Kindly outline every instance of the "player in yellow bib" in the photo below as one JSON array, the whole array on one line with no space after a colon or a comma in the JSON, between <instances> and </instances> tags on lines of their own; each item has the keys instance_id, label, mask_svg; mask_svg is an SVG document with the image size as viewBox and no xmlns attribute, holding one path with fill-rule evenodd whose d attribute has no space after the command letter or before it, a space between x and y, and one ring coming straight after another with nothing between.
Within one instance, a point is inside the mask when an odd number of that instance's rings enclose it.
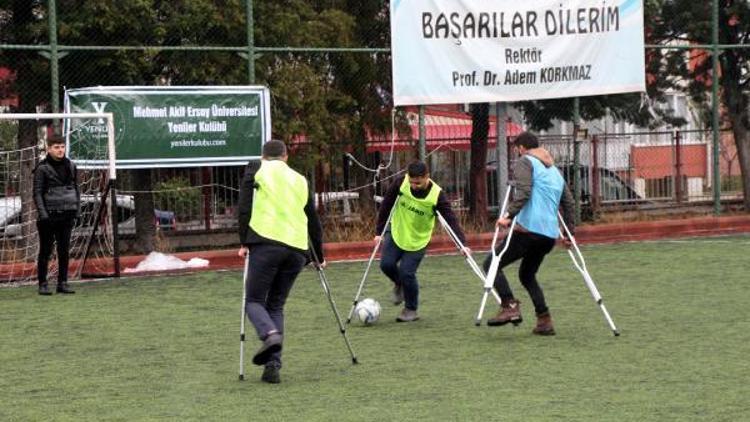
<instances>
[{"instance_id":1,"label":"player in yellow bib","mask_svg":"<svg viewBox=\"0 0 750 422\"><path fill-rule=\"evenodd\" d=\"M392 208L393 212L389 226L384 235L380 268L393 283L393 304L398 305L404 302L404 307L396 320L401 323L419 320L418 312L419 286L416 276L416 272L432 236L436 220L436 211L442 215L464 245L465 238L457 219L444 192L430 177L426 164L420 161L415 161L408 166L406 176L396 179L384 197L377 219L375 242L381 240L378 234L383 233ZM470 253L469 249L465 248L464 253Z\"/></svg>"},{"instance_id":2,"label":"player in yellow bib","mask_svg":"<svg viewBox=\"0 0 750 422\"><path fill-rule=\"evenodd\" d=\"M272 140L264 144L259 169L256 163L251 163L246 170L240 190L238 209L239 236L242 246L239 251L240 257L249 254L247 274L245 310L248 318L255 328L262 345L253 358L253 364L265 366L261 380L270 383L280 383L282 337L284 330L284 305L297 276L306 263L310 261L309 247L313 247L321 266L325 266L322 247L322 231L306 178L286 165L288 156L284 142Z\"/></svg>"}]
</instances>

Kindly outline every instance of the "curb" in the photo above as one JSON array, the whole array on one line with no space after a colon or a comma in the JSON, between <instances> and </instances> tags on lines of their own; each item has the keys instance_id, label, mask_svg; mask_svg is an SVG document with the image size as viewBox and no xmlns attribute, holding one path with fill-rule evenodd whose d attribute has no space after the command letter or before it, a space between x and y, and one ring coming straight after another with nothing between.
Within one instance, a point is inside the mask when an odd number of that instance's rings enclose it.
<instances>
[{"instance_id":1,"label":"curb","mask_svg":"<svg viewBox=\"0 0 750 422\"><path fill-rule=\"evenodd\" d=\"M576 231L576 239L579 244L602 244L689 237L696 237L750 233L750 215L720 217L704 217L676 220L667 220L631 223L622 223L580 226ZM209 266L197 269L150 272L138 272L128 273L124 276L138 276L152 274L179 273L199 271L232 270L242 269L243 261L237 254L237 249L225 249L208 251L175 253L174 256L186 261L192 258L197 257L209 260ZM361 260L369 259L375 244L371 241L357 241L359 242L329 243L324 245L326 260L330 262ZM446 235L434 236L428 247L427 255L433 255L457 253L455 245ZM467 245L474 251L484 251L490 249L493 233L467 235ZM133 268L144 259L144 254L120 257L121 268Z\"/></svg>"}]
</instances>

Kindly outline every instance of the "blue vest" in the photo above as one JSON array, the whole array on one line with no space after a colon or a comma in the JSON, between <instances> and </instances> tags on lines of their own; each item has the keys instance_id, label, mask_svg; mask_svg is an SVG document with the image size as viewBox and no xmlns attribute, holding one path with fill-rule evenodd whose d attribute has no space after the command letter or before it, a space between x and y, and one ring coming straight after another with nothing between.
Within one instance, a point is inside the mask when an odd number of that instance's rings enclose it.
<instances>
[{"instance_id":1,"label":"blue vest","mask_svg":"<svg viewBox=\"0 0 750 422\"><path fill-rule=\"evenodd\" d=\"M558 210L564 188L565 182L559 170L554 166L547 167L536 157L526 155L533 166L531 195L517 216L517 223L531 232L555 239L559 238Z\"/></svg>"}]
</instances>

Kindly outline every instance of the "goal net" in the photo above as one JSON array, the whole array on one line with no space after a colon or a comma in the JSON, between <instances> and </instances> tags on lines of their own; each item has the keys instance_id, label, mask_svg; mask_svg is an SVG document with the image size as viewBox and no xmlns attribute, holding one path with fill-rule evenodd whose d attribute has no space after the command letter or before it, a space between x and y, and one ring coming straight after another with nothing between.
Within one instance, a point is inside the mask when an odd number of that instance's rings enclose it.
<instances>
[{"instance_id":1,"label":"goal net","mask_svg":"<svg viewBox=\"0 0 750 422\"><path fill-rule=\"evenodd\" d=\"M120 225L130 213L126 211L133 205L132 200L114 195L115 168L114 163L114 128L111 114L85 113L54 113L0 114L0 283L14 283L37 282L36 262L39 249L39 239L36 226L37 214L33 198L33 171L38 163L45 155L45 141L54 123L61 124L63 134L66 139L66 153L78 166L78 184L81 192L80 215L73 229L70 248L69 280L115 275L119 270L115 245L116 229L115 221ZM48 280L53 286L57 279L56 252L53 253L49 266ZM18 148L20 136L33 137L25 140L25 144L36 143L32 147Z\"/></svg>"}]
</instances>

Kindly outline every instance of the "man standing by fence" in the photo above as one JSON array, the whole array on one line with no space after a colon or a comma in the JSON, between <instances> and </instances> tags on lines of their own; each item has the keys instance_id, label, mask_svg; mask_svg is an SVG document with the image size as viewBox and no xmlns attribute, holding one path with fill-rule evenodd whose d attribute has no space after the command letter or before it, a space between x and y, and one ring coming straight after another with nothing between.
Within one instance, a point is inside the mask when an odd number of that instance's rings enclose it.
<instances>
[{"instance_id":1,"label":"man standing by fence","mask_svg":"<svg viewBox=\"0 0 750 422\"><path fill-rule=\"evenodd\" d=\"M37 226L39 237L39 251L37 263L38 291L40 295L51 295L47 280L49 259L52 253L52 247L56 244L58 267L57 285L56 292L66 294L76 293L68 286L68 271L70 240L75 220L79 215L80 193L77 181L77 169L74 163L65 156L65 142L60 136L52 136L47 141L47 156L39 162L34 171L33 196L37 211Z\"/></svg>"},{"instance_id":2,"label":"man standing by fence","mask_svg":"<svg viewBox=\"0 0 750 422\"><path fill-rule=\"evenodd\" d=\"M242 245L238 254L243 257L249 254L247 273L245 311L249 320L254 326L262 345L253 358L253 364L265 366L261 380L270 383L280 383L282 339L284 328L284 305L296 278L309 259L307 255L310 245L314 250L314 254L321 266L325 266L322 247L322 231L306 179L287 165L288 156L284 142L272 140L263 145L261 167L249 165L241 184L238 211L240 241Z\"/></svg>"}]
</instances>

